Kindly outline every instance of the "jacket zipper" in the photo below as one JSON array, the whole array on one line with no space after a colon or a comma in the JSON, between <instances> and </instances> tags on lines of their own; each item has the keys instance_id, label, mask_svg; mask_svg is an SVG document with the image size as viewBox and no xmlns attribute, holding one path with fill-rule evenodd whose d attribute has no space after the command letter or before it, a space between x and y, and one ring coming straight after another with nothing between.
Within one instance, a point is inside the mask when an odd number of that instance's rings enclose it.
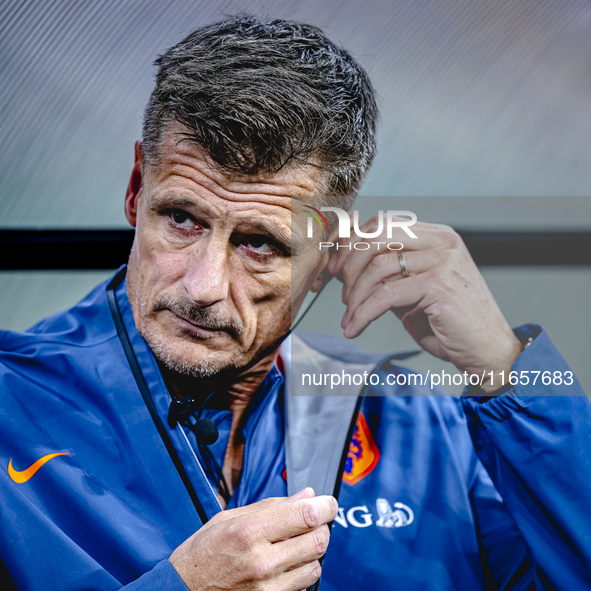
<instances>
[{"instance_id":1,"label":"jacket zipper","mask_svg":"<svg viewBox=\"0 0 591 591\"><path fill-rule=\"evenodd\" d=\"M334 498L338 500L342 482L342 476L344 471L350 445L354 431L361 405L364 396L362 392L359 396L353 413L344 447L342 453L336 480L333 491ZM316 583L307 590L309 591L319 591L321 576ZM334 521L332 521L328 524L329 528L331 532ZM320 560L321 566L324 560L324 559L324 555ZM377 366L371 371L373 372L379 366Z\"/></svg>"}]
</instances>

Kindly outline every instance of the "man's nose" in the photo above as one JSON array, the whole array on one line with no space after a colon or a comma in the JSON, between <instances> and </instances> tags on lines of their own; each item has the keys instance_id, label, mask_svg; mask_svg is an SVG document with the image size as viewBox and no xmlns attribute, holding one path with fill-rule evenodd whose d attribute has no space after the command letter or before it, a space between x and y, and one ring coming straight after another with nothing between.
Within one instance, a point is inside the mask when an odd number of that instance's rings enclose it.
<instances>
[{"instance_id":1,"label":"man's nose","mask_svg":"<svg viewBox=\"0 0 591 591\"><path fill-rule=\"evenodd\" d=\"M228 253L222 244L210 243L204 248L198 249L191 258L184 280L185 288L195 304L201 307L208 307L226 299L229 293Z\"/></svg>"}]
</instances>

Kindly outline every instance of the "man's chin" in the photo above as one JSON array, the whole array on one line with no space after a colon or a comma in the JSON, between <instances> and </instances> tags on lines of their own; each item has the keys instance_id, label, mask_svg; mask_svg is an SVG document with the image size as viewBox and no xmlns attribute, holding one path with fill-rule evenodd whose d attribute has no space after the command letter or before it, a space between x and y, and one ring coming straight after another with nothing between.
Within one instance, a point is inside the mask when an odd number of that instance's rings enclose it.
<instances>
[{"instance_id":1,"label":"man's chin","mask_svg":"<svg viewBox=\"0 0 591 591\"><path fill-rule=\"evenodd\" d=\"M219 356L211 355L199 358L189 358L185 355L181 355L174 351L156 346L151 348L157 360L168 369L183 375L198 378L223 378L227 375L230 375L238 366L235 361L230 361Z\"/></svg>"},{"instance_id":2,"label":"man's chin","mask_svg":"<svg viewBox=\"0 0 591 591\"><path fill-rule=\"evenodd\" d=\"M237 369L236 365L223 364L216 361L201 361L197 363L192 363L181 359L177 359L172 356L165 356L163 357L157 356L157 359L169 370L185 376L202 379L209 379L214 378L219 380L229 376Z\"/></svg>"},{"instance_id":3,"label":"man's chin","mask_svg":"<svg viewBox=\"0 0 591 591\"><path fill-rule=\"evenodd\" d=\"M168 369L183 375L198 378L223 378L233 372L238 367L242 365L236 342L230 343L234 348L233 352L222 349L216 350L213 346L212 339L199 342L185 335L166 338L149 334L141 334L157 360Z\"/></svg>"}]
</instances>

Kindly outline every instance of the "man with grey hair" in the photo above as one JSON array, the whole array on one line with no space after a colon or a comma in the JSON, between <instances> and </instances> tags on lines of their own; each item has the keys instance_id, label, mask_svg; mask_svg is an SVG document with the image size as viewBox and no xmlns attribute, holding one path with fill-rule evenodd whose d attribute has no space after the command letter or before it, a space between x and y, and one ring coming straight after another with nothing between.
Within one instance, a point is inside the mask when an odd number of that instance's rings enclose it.
<instances>
[{"instance_id":1,"label":"man with grey hair","mask_svg":"<svg viewBox=\"0 0 591 591\"><path fill-rule=\"evenodd\" d=\"M460 238L449 228L420 222L412 226L417 238L400 253L377 249L363 236L340 239L338 251L318 250L306 236L305 206L349 210L374 157L377 108L369 77L354 59L315 27L281 20L265 21L242 15L195 31L161 56L125 200L125 215L136 231L128 265L72 309L44 320L24 334L4 333L0 355L2 402L0 553L4 585L23 590L300 590L316 584L323 589L393 588L414 589L581 589L590 584L591 528L581 493L591 480L591 468L581 452L591 430L591 409L574 376L541 327L510 329ZM423 349L482 379L460 401L406 380L408 371L395 365L396 355L383 360L353 347L343 339L289 333L292 322L309 290L319 291L332 276L343 281L344 335L351 339L384 314L392 310ZM337 396L297 396L293 374L327 370L371 373L361 392L342 387ZM335 215L328 217L323 238L338 241ZM382 221L375 217L359 229L379 237ZM533 385L533 373L552 373Z\"/></svg>"}]
</instances>

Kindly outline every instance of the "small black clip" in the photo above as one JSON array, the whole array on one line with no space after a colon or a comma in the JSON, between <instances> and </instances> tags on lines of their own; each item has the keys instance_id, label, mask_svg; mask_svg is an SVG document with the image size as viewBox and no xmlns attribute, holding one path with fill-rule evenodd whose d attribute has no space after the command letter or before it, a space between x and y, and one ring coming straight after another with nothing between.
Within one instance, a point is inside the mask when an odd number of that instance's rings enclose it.
<instances>
[{"instance_id":1,"label":"small black clip","mask_svg":"<svg viewBox=\"0 0 591 591\"><path fill-rule=\"evenodd\" d=\"M172 397L171 402L168 413L168 423L170 428L174 429L177 424L177 419L179 402L176 398Z\"/></svg>"},{"instance_id":2,"label":"small black clip","mask_svg":"<svg viewBox=\"0 0 591 591\"><path fill-rule=\"evenodd\" d=\"M170 427L174 429L177 423L181 423L181 424L191 416L195 409L196 404L194 399L190 396L187 396L179 402L177 398L172 398L168 414L168 423Z\"/></svg>"}]
</instances>

